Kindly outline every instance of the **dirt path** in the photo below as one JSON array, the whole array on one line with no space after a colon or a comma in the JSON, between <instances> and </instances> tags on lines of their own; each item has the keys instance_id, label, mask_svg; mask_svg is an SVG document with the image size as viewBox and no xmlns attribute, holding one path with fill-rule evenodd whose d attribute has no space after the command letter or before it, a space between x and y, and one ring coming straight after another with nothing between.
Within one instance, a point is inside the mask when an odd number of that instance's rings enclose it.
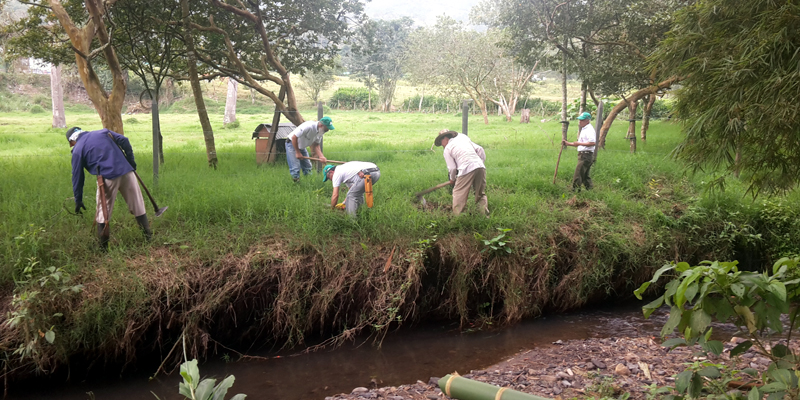
<instances>
[{"instance_id":1,"label":"dirt path","mask_svg":"<svg viewBox=\"0 0 800 400\"><path fill-rule=\"evenodd\" d=\"M505 361L482 370L458 371L464 377L540 396L552 398L560 397L565 399L612 396L616 397L626 392L631 394L630 399L645 399L650 392L646 386L655 385L659 387L674 383L674 375L684 370L686 363L704 359L695 357L688 348L680 348L670 351L660 345L660 338L616 338L579 340L564 342L559 341L545 347L524 351ZM395 387L372 388L355 388L351 393L327 397L326 400L386 399L393 400L415 399L426 400L447 399L436 384L439 378L431 377L429 381ZM741 356L739 367L751 367L761 371L765 370L770 361L751 350ZM725 352L714 361L729 361L728 352L736 345L735 341L725 342Z\"/></svg>"}]
</instances>

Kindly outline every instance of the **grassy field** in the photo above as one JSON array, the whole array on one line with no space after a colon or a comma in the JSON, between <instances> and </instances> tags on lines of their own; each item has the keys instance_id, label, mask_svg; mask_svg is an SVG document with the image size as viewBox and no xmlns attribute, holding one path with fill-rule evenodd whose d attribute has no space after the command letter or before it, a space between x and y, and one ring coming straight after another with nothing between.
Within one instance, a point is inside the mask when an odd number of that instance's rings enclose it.
<instances>
[{"instance_id":1,"label":"grassy field","mask_svg":"<svg viewBox=\"0 0 800 400\"><path fill-rule=\"evenodd\" d=\"M16 297L6 309L19 318L16 325L0 327L0 340L8 361L28 372L60 365L77 355L91 359L130 360L142 349L157 345L166 353L181 335L187 337L194 355L209 349L209 337L229 344L256 340L298 345L308 334L345 339L365 329L379 332L403 322L434 318L509 323L550 310L562 310L625 297L666 260L748 259L758 266L777 256L798 251L798 195L753 201L743 197L744 187L734 182L725 193L707 193L703 188L710 175L689 175L668 154L682 138L678 124L656 120L637 154L629 154L622 122L614 125L591 173L597 189L575 195L567 190L577 161L574 147L564 150L556 184L551 183L559 151L560 125L556 120L521 124L493 116L485 126L478 115L470 119L469 137L486 148L490 220L476 216L471 202L466 215L454 217L447 211L451 195L443 189L425 197L435 207L423 210L414 200L414 193L447 180L441 148L430 148L441 128L460 130L459 114L420 114L331 111L336 130L326 135L325 154L329 159L373 161L382 169L382 179L375 187L375 207L353 220L328 208L332 188L316 173L293 184L284 161L257 167L251 130L272 118L270 106L261 114L239 114L239 128L222 129L222 115L212 116L220 168L207 168L201 130L194 113L167 113L162 116L165 156L158 184L153 182L149 115L123 116L143 180L167 212L157 220L149 210L155 239L146 244L126 208L118 203L112 219L111 252L98 254L92 226L95 181L87 178L84 200L90 212L72 216L70 157L63 130L51 130L49 115L0 113L0 205L2 249L0 280L5 298ZM101 128L96 114L68 114L67 122L88 129ZM482 242L499 234L498 229L509 229L506 245L512 252L494 251ZM68 285L52 277L58 270L73 277ZM53 345L41 339L51 329L56 333ZM569 138L574 141L578 124L571 124ZM67 290L77 283L83 286L77 293Z\"/></svg>"}]
</instances>

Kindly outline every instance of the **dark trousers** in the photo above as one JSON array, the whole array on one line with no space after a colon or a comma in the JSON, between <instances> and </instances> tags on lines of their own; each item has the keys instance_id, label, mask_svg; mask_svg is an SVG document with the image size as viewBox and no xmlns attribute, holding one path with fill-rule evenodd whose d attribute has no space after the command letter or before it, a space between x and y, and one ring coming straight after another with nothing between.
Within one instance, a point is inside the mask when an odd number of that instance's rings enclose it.
<instances>
[{"instance_id":1,"label":"dark trousers","mask_svg":"<svg viewBox=\"0 0 800 400\"><path fill-rule=\"evenodd\" d=\"M589 191L593 186L590 174L590 169L593 163L593 152L589 151L578 153L578 163L573 178L572 184L573 190L580 190L582 183Z\"/></svg>"}]
</instances>

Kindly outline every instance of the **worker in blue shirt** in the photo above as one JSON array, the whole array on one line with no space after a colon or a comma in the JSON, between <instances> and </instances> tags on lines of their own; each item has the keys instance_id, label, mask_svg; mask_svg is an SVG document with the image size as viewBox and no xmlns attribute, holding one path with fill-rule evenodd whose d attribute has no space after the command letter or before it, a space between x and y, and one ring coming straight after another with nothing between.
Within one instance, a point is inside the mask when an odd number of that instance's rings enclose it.
<instances>
[{"instance_id":1,"label":"worker in blue shirt","mask_svg":"<svg viewBox=\"0 0 800 400\"><path fill-rule=\"evenodd\" d=\"M83 203L84 169L93 175L98 176L97 205L96 212L97 232L102 250L107 250L110 235L107 224L113 209L117 193L121 194L129 209L142 229L147 240L151 239L152 235L146 213L143 198L134 172L136 165L131 145L127 137L106 129L94 131L84 131L77 127L68 129L66 135L72 150L72 179L76 213L80 214L86 209ZM106 208L108 215L103 212Z\"/></svg>"}]
</instances>

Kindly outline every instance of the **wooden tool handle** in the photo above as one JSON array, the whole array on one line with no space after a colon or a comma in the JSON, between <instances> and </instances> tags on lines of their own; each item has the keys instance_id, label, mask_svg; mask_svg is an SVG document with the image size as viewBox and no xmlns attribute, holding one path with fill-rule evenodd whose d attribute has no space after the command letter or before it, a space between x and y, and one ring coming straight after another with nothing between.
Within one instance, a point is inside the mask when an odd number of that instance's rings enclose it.
<instances>
[{"instance_id":1,"label":"wooden tool handle","mask_svg":"<svg viewBox=\"0 0 800 400\"><path fill-rule=\"evenodd\" d=\"M330 163L343 164L347 162L332 160L328 159L326 163ZM322 160L318 158L308 157L300 157L303 159L307 159L313 161L320 161Z\"/></svg>"},{"instance_id":2,"label":"wooden tool handle","mask_svg":"<svg viewBox=\"0 0 800 400\"><path fill-rule=\"evenodd\" d=\"M417 193L416 194L417 197L420 197L426 194L434 191L451 184L449 180L446 182L442 183L430 188Z\"/></svg>"}]
</instances>

